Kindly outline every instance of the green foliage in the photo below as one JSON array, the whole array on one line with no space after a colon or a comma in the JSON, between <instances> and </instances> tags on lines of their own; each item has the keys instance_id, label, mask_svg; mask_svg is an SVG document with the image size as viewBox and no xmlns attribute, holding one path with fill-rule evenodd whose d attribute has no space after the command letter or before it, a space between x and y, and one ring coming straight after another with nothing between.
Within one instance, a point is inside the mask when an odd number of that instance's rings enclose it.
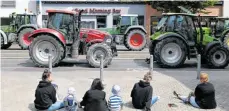
<instances>
[{"instance_id":1,"label":"green foliage","mask_svg":"<svg viewBox=\"0 0 229 111\"><path fill-rule=\"evenodd\" d=\"M204 1L152 1L151 4L152 8L154 8L158 10L158 11L167 12L165 13L169 12L173 12L178 13L182 12L180 8L177 7L180 6L181 6L189 10L194 13L203 12L204 9L205 11L205 8L211 6L215 6L213 5L219 1L217 0L208 0Z\"/></svg>"}]
</instances>

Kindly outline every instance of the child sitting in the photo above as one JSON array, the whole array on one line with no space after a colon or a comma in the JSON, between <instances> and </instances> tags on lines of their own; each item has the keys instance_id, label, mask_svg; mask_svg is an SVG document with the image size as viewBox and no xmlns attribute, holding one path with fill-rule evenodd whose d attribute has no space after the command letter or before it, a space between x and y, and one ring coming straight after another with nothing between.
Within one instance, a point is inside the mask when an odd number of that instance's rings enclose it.
<instances>
[{"instance_id":1,"label":"child sitting","mask_svg":"<svg viewBox=\"0 0 229 111\"><path fill-rule=\"evenodd\" d=\"M68 90L68 94L64 99L64 103L65 111L76 111L77 109L77 102L75 96L75 89L72 87L71 86Z\"/></svg>"},{"instance_id":2,"label":"child sitting","mask_svg":"<svg viewBox=\"0 0 229 111\"><path fill-rule=\"evenodd\" d=\"M123 102L121 97L119 96L120 90L120 86L116 85L115 84L112 88L112 94L114 94L110 97L108 102L109 108L110 111L121 111L123 106Z\"/></svg>"}]
</instances>

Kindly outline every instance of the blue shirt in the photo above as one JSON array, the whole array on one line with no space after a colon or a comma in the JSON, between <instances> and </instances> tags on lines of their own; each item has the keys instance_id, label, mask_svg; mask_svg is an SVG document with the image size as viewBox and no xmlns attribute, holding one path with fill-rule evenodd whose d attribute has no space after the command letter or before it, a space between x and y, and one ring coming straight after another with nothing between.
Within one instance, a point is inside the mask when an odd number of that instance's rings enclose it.
<instances>
[{"instance_id":1,"label":"blue shirt","mask_svg":"<svg viewBox=\"0 0 229 111\"><path fill-rule=\"evenodd\" d=\"M114 111L115 110L116 111L121 110L122 103L123 105L122 98L121 97L117 95L114 95L110 97L108 102L109 108L110 110Z\"/></svg>"}]
</instances>

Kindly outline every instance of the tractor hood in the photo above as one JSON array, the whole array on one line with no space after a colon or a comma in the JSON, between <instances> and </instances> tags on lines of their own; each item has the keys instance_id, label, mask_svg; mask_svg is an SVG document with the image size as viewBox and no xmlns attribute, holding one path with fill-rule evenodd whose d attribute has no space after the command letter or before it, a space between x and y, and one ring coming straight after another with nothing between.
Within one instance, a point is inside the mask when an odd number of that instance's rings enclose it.
<instances>
[{"instance_id":1,"label":"tractor hood","mask_svg":"<svg viewBox=\"0 0 229 111\"><path fill-rule=\"evenodd\" d=\"M98 40L103 41L107 38L112 38L112 37L109 33L102 31L94 29L82 28L81 27L80 34L81 39L82 38L86 38L86 41L89 42L89 41L97 39Z\"/></svg>"}]
</instances>

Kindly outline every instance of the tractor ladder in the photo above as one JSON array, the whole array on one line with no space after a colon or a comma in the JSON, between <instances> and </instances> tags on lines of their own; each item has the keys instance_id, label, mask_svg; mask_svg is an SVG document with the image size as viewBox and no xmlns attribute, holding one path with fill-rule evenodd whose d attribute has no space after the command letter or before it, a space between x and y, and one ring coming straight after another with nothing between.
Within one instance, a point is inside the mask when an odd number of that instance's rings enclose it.
<instances>
[{"instance_id":1,"label":"tractor ladder","mask_svg":"<svg viewBox=\"0 0 229 111\"><path fill-rule=\"evenodd\" d=\"M190 53L189 51L190 55L190 58L197 58L198 52L196 47L195 42L191 42L187 43L189 44Z\"/></svg>"}]
</instances>

